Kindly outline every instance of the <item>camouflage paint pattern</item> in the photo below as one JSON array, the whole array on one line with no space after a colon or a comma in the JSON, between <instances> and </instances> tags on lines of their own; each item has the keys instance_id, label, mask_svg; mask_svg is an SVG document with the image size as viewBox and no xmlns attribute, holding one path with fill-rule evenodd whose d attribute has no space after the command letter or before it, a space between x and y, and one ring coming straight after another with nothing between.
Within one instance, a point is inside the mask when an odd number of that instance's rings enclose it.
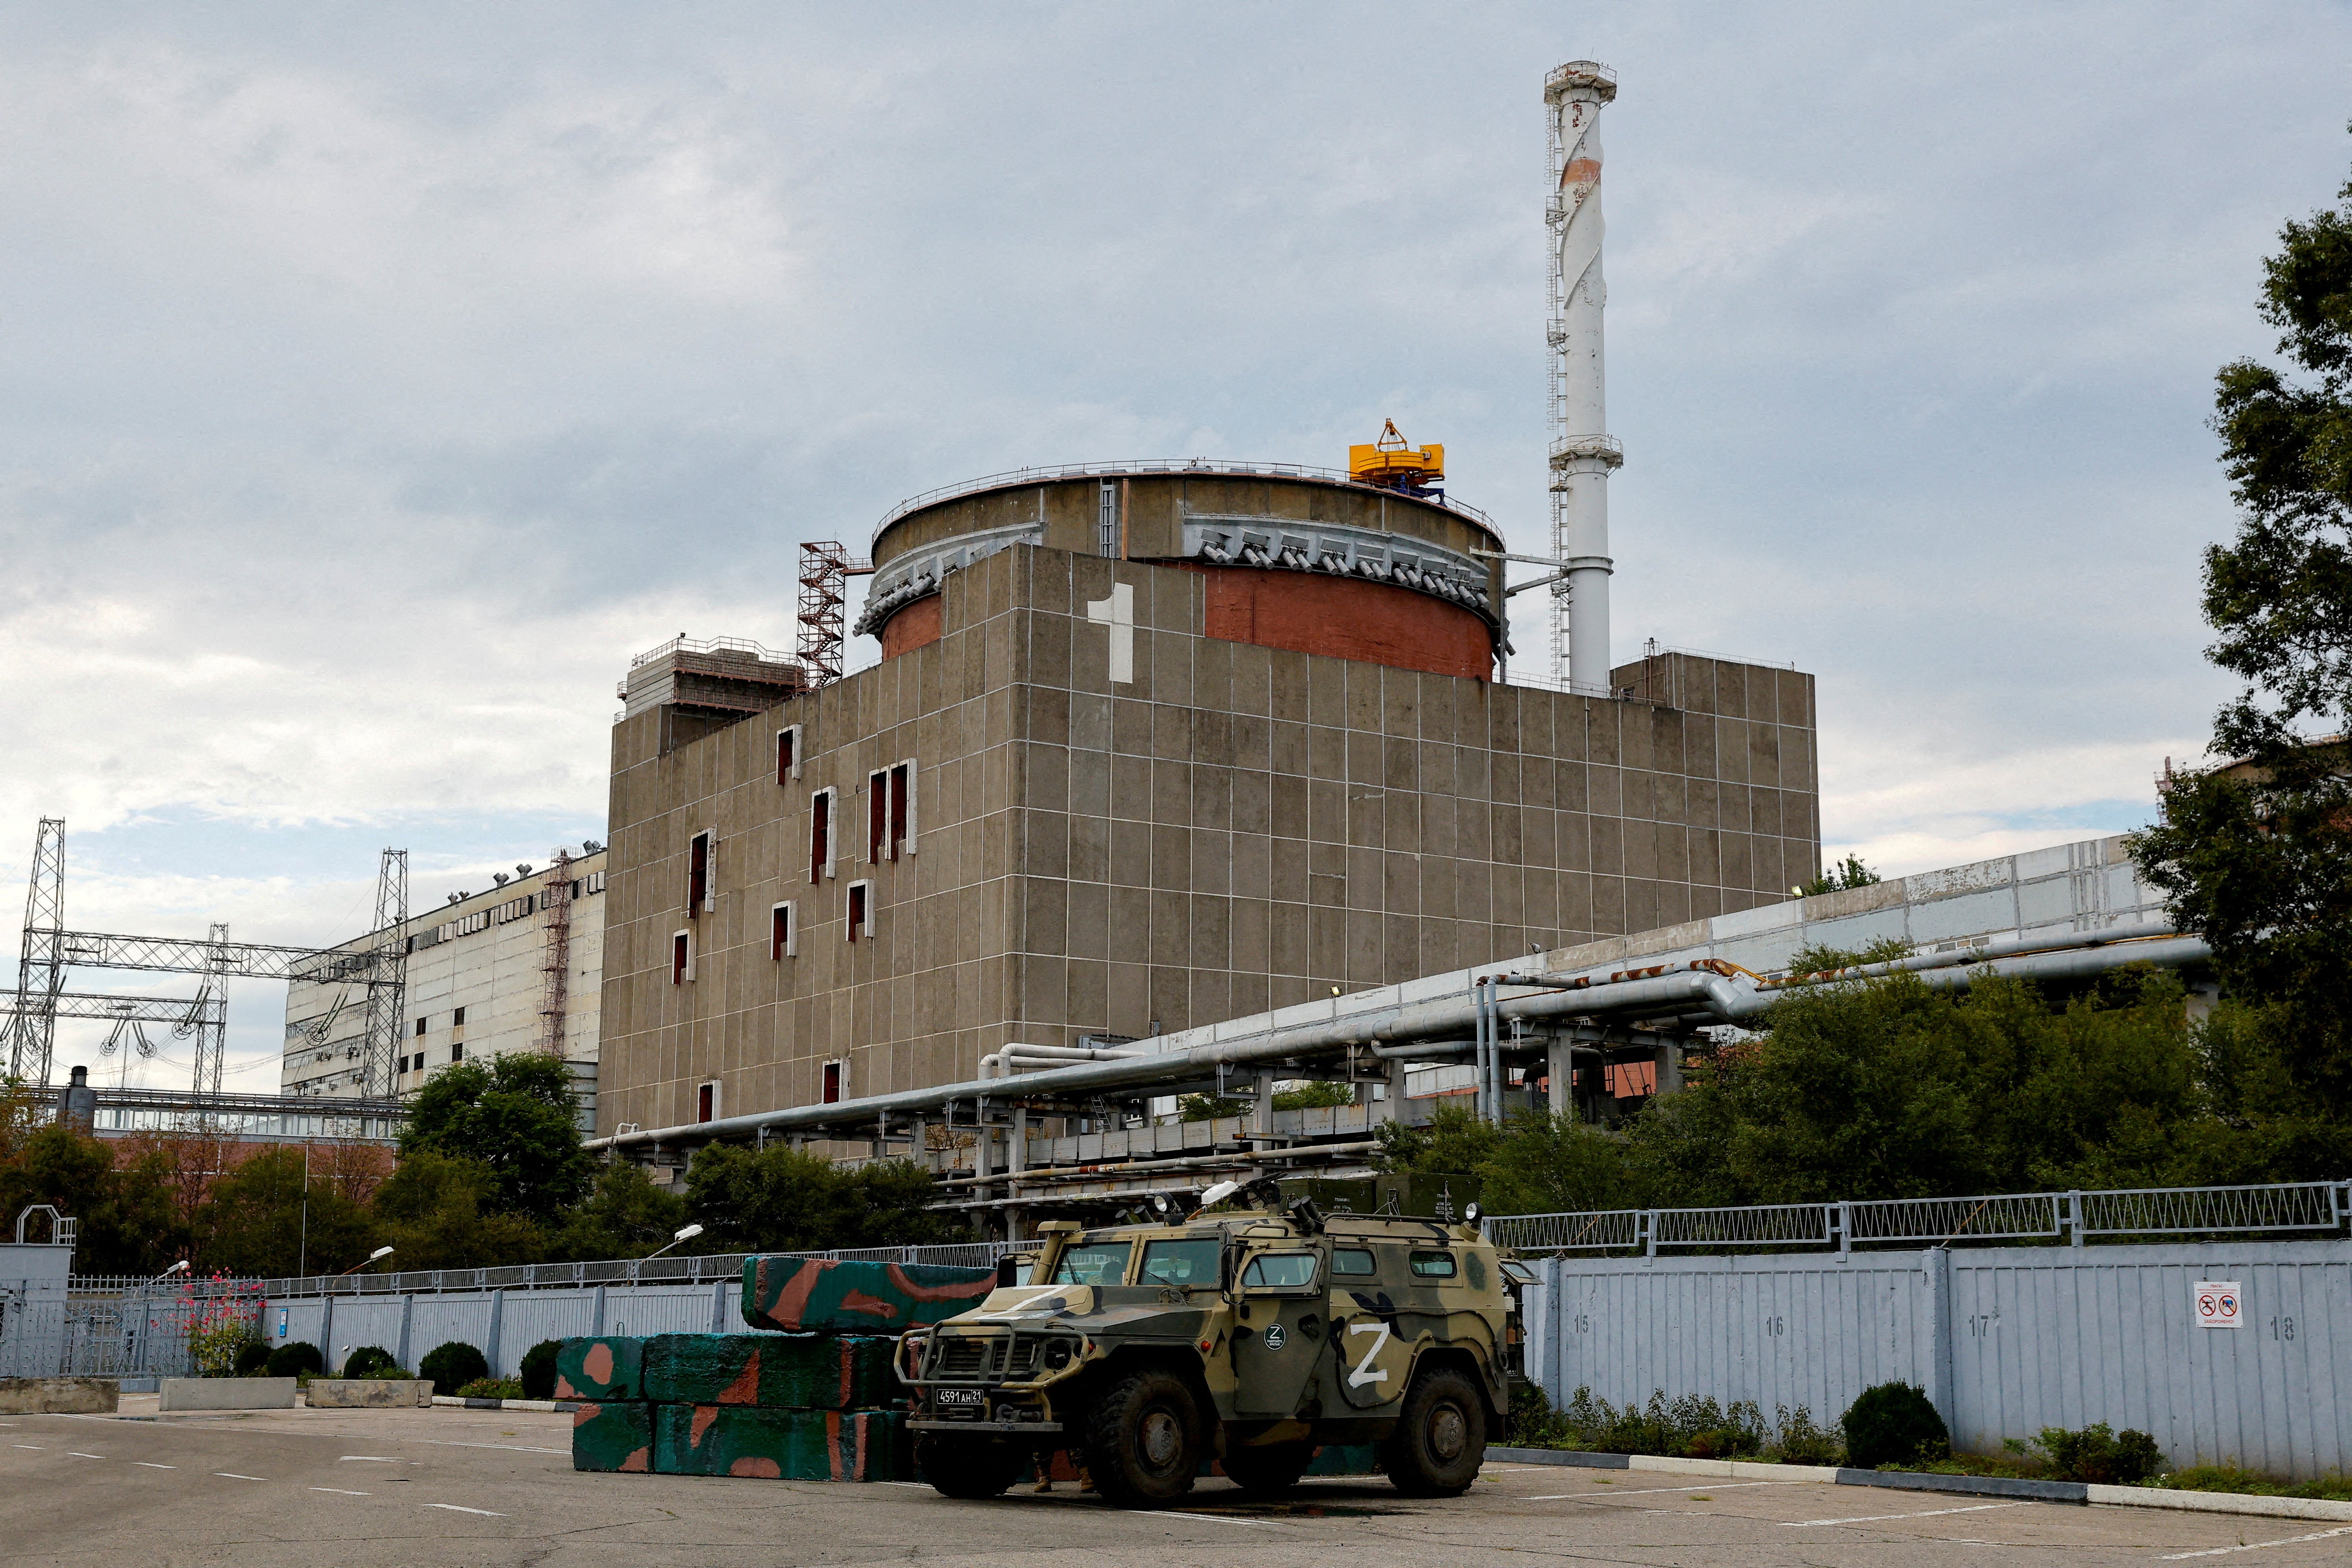
<instances>
[{"instance_id":1,"label":"camouflage paint pattern","mask_svg":"<svg viewBox=\"0 0 2352 1568\"><path fill-rule=\"evenodd\" d=\"M573 1468L583 1471L644 1473L653 1470L654 1407L643 1401L583 1404L573 1412L572 1444Z\"/></svg>"},{"instance_id":2,"label":"camouflage paint pattern","mask_svg":"<svg viewBox=\"0 0 2352 1568\"><path fill-rule=\"evenodd\" d=\"M993 1287L994 1269L757 1256L745 1259L740 1310L745 1323L755 1329L855 1334L894 1334L909 1327L934 1324L978 1304Z\"/></svg>"},{"instance_id":3,"label":"camouflage paint pattern","mask_svg":"<svg viewBox=\"0 0 2352 1568\"><path fill-rule=\"evenodd\" d=\"M642 1389L642 1337L598 1336L566 1339L559 1347L554 1397L600 1402L641 1400L646 1397Z\"/></svg>"},{"instance_id":4,"label":"camouflage paint pattern","mask_svg":"<svg viewBox=\"0 0 2352 1568\"><path fill-rule=\"evenodd\" d=\"M656 1404L735 1405L812 1409L862 1409L887 1406L903 1397L891 1365L896 1342L886 1337L749 1334L671 1334L650 1337L643 1345L644 1396Z\"/></svg>"},{"instance_id":5,"label":"camouflage paint pattern","mask_svg":"<svg viewBox=\"0 0 2352 1568\"><path fill-rule=\"evenodd\" d=\"M654 1468L663 1474L845 1481L889 1481L906 1478L904 1416L894 1411L785 1410L740 1405L666 1405L656 1407Z\"/></svg>"}]
</instances>

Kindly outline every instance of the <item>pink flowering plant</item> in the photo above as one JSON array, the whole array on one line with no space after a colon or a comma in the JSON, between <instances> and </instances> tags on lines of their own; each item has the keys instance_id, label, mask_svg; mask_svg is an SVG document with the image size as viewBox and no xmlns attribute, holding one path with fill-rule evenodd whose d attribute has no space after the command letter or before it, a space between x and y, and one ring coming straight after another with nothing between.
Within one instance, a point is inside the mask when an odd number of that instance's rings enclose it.
<instances>
[{"instance_id":1,"label":"pink flowering plant","mask_svg":"<svg viewBox=\"0 0 2352 1568\"><path fill-rule=\"evenodd\" d=\"M240 1354L249 1345L265 1343L260 1325L260 1282L236 1280L216 1274L200 1284L193 1281L181 1291L190 1358L201 1377L227 1377L235 1374Z\"/></svg>"}]
</instances>

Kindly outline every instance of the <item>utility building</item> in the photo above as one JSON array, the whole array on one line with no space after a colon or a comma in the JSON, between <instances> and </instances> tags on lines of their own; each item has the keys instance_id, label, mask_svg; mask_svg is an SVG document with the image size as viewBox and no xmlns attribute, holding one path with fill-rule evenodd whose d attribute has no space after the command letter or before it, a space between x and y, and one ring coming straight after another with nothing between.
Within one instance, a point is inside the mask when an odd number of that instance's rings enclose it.
<instances>
[{"instance_id":1,"label":"utility building","mask_svg":"<svg viewBox=\"0 0 2352 1568\"><path fill-rule=\"evenodd\" d=\"M877 531L865 630L881 640L879 665L809 690L782 659L763 678L782 700L747 718L659 683L688 644L638 663L614 736L598 1130L659 1127L972 1079L1008 1044L1083 1050L1457 968L1731 912L1780 899L1819 868L1812 678L1791 669L1666 651L1617 670L1589 692L1499 683L1503 542L1483 515L1429 487L1433 463L1347 474L1276 466L1133 465L987 479L898 508Z\"/></svg>"}]
</instances>

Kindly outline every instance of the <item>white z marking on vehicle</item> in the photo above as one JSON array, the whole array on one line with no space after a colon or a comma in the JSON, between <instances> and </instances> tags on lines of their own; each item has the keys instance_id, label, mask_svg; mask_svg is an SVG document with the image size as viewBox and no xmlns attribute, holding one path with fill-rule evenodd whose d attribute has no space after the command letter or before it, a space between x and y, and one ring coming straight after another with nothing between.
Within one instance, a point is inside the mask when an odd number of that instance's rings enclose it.
<instances>
[{"instance_id":1,"label":"white z marking on vehicle","mask_svg":"<svg viewBox=\"0 0 2352 1568\"><path fill-rule=\"evenodd\" d=\"M1376 1321L1369 1323L1351 1323L1347 1327L1349 1336L1372 1332L1376 1337L1360 1360L1349 1373L1348 1379L1350 1387L1387 1382L1389 1374L1385 1369L1372 1370L1372 1361L1390 1341L1390 1331L1386 1323Z\"/></svg>"}]
</instances>

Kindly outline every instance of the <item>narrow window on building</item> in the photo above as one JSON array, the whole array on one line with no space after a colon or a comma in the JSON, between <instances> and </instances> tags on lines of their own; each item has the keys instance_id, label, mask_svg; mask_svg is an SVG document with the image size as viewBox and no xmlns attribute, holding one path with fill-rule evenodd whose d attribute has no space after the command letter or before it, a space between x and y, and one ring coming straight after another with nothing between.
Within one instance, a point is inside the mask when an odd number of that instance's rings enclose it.
<instances>
[{"instance_id":1,"label":"narrow window on building","mask_svg":"<svg viewBox=\"0 0 2352 1568\"><path fill-rule=\"evenodd\" d=\"M828 1104L839 1102L844 1097L845 1073L844 1062L838 1059L824 1062L822 1067L822 1102Z\"/></svg>"},{"instance_id":2,"label":"narrow window on building","mask_svg":"<svg viewBox=\"0 0 2352 1568\"><path fill-rule=\"evenodd\" d=\"M705 1122L716 1120L718 1114L719 1085L715 1080L702 1083L698 1087L698 1120Z\"/></svg>"},{"instance_id":3,"label":"narrow window on building","mask_svg":"<svg viewBox=\"0 0 2352 1568\"><path fill-rule=\"evenodd\" d=\"M452 1025L453 1028L464 1026L466 1019L466 1009L462 1006L454 1008Z\"/></svg>"},{"instance_id":4,"label":"narrow window on building","mask_svg":"<svg viewBox=\"0 0 2352 1568\"><path fill-rule=\"evenodd\" d=\"M426 1032L426 1019L421 1016L415 1019L414 1034L421 1038Z\"/></svg>"},{"instance_id":5,"label":"narrow window on building","mask_svg":"<svg viewBox=\"0 0 2352 1568\"><path fill-rule=\"evenodd\" d=\"M801 777L801 757L800 752L802 727L796 724L781 730L776 733L776 782L781 785Z\"/></svg>"},{"instance_id":6,"label":"narrow window on building","mask_svg":"<svg viewBox=\"0 0 2352 1568\"><path fill-rule=\"evenodd\" d=\"M452 1045L451 1051L451 1058L452 1062L463 1061L465 1047L463 1043ZM421 1070L423 1064L423 1059L420 1053L418 1059L418 1066Z\"/></svg>"},{"instance_id":7,"label":"narrow window on building","mask_svg":"<svg viewBox=\"0 0 2352 1568\"><path fill-rule=\"evenodd\" d=\"M687 871L687 910L690 917L716 907L711 873L713 834L709 829L695 834L689 841Z\"/></svg>"},{"instance_id":8,"label":"narrow window on building","mask_svg":"<svg viewBox=\"0 0 2352 1568\"><path fill-rule=\"evenodd\" d=\"M874 863L897 860L902 853L912 853L914 763L910 760L868 774L868 861Z\"/></svg>"},{"instance_id":9,"label":"narrow window on building","mask_svg":"<svg viewBox=\"0 0 2352 1568\"><path fill-rule=\"evenodd\" d=\"M410 1057L404 1055L398 1058L398 1070L401 1075L406 1075L410 1070Z\"/></svg>"},{"instance_id":10,"label":"narrow window on building","mask_svg":"<svg viewBox=\"0 0 2352 1568\"><path fill-rule=\"evenodd\" d=\"M689 931L678 931L672 935L672 984L681 984L692 978L692 936Z\"/></svg>"},{"instance_id":11,"label":"narrow window on building","mask_svg":"<svg viewBox=\"0 0 2352 1568\"><path fill-rule=\"evenodd\" d=\"M1115 558L1119 553L1118 523L1118 491L1116 483L1105 482L1100 484L1098 492L1097 539L1098 555Z\"/></svg>"},{"instance_id":12,"label":"narrow window on building","mask_svg":"<svg viewBox=\"0 0 2352 1568\"><path fill-rule=\"evenodd\" d=\"M813 793L810 841L810 881L815 883L834 876L832 834L835 799L837 793L835 789L827 788Z\"/></svg>"},{"instance_id":13,"label":"narrow window on building","mask_svg":"<svg viewBox=\"0 0 2352 1568\"><path fill-rule=\"evenodd\" d=\"M852 942L872 936L871 882L861 879L849 883L847 890L845 939Z\"/></svg>"},{"instance_id":14,"label":"narrow window on building","mask_svg":"<svg viewBox=\"0 0 2352 1568\"><path fill-rule=\"evenodd\" d=\"M771 957L772 962L797 955L796 910L793 902L779 902L772 907Z\"/></svg>"}]
</instances>

